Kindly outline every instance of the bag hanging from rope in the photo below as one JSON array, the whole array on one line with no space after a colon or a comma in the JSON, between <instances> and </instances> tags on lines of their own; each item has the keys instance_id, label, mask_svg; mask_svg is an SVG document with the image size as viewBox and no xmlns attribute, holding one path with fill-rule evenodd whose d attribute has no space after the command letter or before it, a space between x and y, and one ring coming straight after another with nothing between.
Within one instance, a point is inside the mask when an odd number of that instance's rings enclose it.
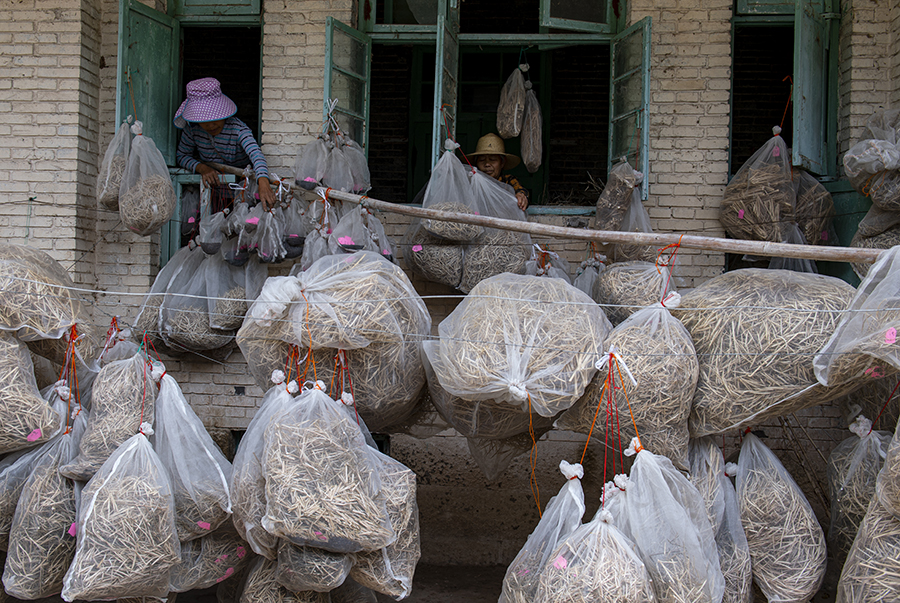
<instances>
[{"instance_id":1,"label":"bag hanging from rope","mask_svg":"<svg viewBox=\"0 0 900 603\"><path fill-rule=\"evenodd\" d=\"M591 257L581 263L573 281L574 286L588 295L595 301L599 303L597 288L599 277L606 267L606 256L600 254L594 253Z\"/></svg>"},{"instance_id":2,"label":"bag hanging from rope","mask_svg":"<svg viewBox=\"0 0 900 603\"><path fill-rule=\"evenodd\" d=\"M839 245L833 222L834 212L834 203L831 195L817 179L804 170L798 168L793 172L796 190L793 218L809 245Z\"/></svg>"},{"instance_id":3,"label":"bag hanging from rope","mask_svg":"<svg viewBox=\"0 0 900 603\"><path fill-rule=\"evenodd\" d=\"M147 236L159 230L171 217L178 203L165 160L152 139L142 135L142 123L137 120L131 129L137 135L132 143L126 168L121 181L119 196L119 209L122 222L130 230L142 236Z\"/></svg>"},{"instance_id":4,"label":"bag hanging from rope","mask_svg":"<svg viewBox=\"0 0 900 603\"><path fill-rule=\"evenodd\" d=\"M286 589L296 592L306 591L329 592L341 585L347 577L353 565L352 555L336 553L310 546L301 546L295 545L286 540L279 540L276 572L276 581Z\"/></svg>"},{"instance_id":5,"label":"bag hanging from rope","mask_svg":"<svg viewBox=\"0 0 900 603\"><path fill-rule=\"evenodd\" d=\"M306 190L312 190L323 182L325 171L325 161L328 151L326 145L328 134L322 133L313 140L302 147L299 151L293 167L293 174L297 185Z\"/></svg>"},{"instance_id":6,"label":"bag hanging from rope","mask_svg":"<svg viewBox=\"0 0 900 603\"><path fill-rule=\"evenodd\" d=\"M900 557L900 519L882 506L876 497L870 502L866 513L843 567L837 587L836 603L863 603L895 600L900 588L900 577L897 570Z\"/></svg>"},{"instance_id":7,"label":"bag hanging from rope","mask_svg":"<svg viewBox=\"0 0 900 603\"><path fill-rule=\"evenodd\" d=\"M220 583L241 572L250 562L252 554L244 540L239 536L231 522L227 522L215 531L200 538L181 543L181 562L171 569L169 576L169 591L175 593L205 589Z\"/></svg>"},{"instance_id":8,"label":"bag hanging from rope","mask_svg":"<svg viewBox=\"0 0 900 603\"><path fill-rule=\"evenodd\" d=\"M519 136L523 126L526 104L526 93L524 73L530 69L528 64L520 64L510 75L501 89L496 122L498 133L502 138L507 139Z\"/></svg>"},{"instance_id":9,"label":"bag hanging from rope","mask_svg":"<svg viewBox=\"0 0 900 603\"><path fill-rule=\"evenodd\" d=\"M483 214L487 209L481 201L475 198L470 181L472 171L471 167L467 168L456 156L454 151L459 145L449 139L444 144L445 151L434 168L425 189L422 205L424 209L428 209L467 214ZM476 225L430 219L413 220L411 227L421 223L423 228L431 235L445 241L456 242L465 242L473 240L484 232L484 227Z\"/></svg>"},{"instance_id":10,"label":"bag hanging from rope","mask_svg":"<svg viewBox=\"0 0 900 603\"><path fill-rule=\"evenodd\" d=\"M531 259L526 262L525 274L533 276L545 276L553 278L559 278L571 284L570 269L569 263L554 252L541 248L539 244L534 244Z\"/></svg>"},{"instance_id":11,"label":"bag hanging from rope","mask_svg":"<svg viewBox=\"0 0 900 603\"><path fill-rule=\"evenodd\" d=\"M131 136L129 120L125 119L110 142L103 156L98 172L96 188L96 195L99 202L103 207L112 211L119 211L119 196L122 177L125 171L131 146Z\"/></svg>"},{"instance_id":12,"label":"bag hanging from rope","mask_svg":"<svg viewBox=\"0 0 900 603\"><path fill-rule=\"evenodd\" d=\"M674 282L672 282L670 268L665 265L647 262L624 262L610 265L600 274L596 286L596 298L613 325L617 325L642 308L658 303L675 290Z\"/></svg>"},{"instance_id":13,"label":"bag hanging from rope","mask_svg":"<svg viewBox=\"0 0 900 603\"><path fill-rule=\"evenodd\" d=\"M827 559L825 536L808 501L799 487L775 455L753 433L745 433L737 466L737 495L740 506L741 520L751 553L753 578L769 601L809 601L819 589L825 574Z\"/></svg>"},{"instance_id":14,"label":"bag hanging from rope","mask_svg":"<svg viewBox=\"0 0 900 603\"><path fill-rule=\"evenodd\" d=\"M522 161L529 173L534 173L540 168L542 160L542 114L540 105L532 86L531 81L525 81L525 100L523 124L520 135L521 139L521 147Z\"/></svg>"},{"instance_id":15,"label":"bag hanging from rope","mask_svg":"<svg viewBox=\"0 0 900 603\"><path fill-rule=\"evenodd\" d=\"M255 561L245 580L239 602L242 603L331 603L329 593L321 593L314 591L292 592L277 582L277 566L275 561L261 557Z\"/></svg>"},{"instance_id":16,"label":"bag hanging from rope","mask_svg":"<svg viewBox=\"0 0 900 603\"><path fill-rule=\"evenodd\" d=\"M229 331L240 328L248 308L259 294L268 275L266 267L255 259L251 259L241 268L228 263L220 256L212 256L207 258L208 265L206 271L207 278L206 292L209 297L208 304L209 326L214 329Z\"/></svg>"},{"instance_id":17,"label":"bag hanging from rope","mask_svg":"<svg viewBox=\"0 0 900 603\"><path fill-rule=\"evenodd\" d=\"M653 233L649 215L641 200L641 188L636 186L632 193L632 199L617 230L624 232L645 233ZM611 246L610 257L613 262L627 262L631 261L656 262L658 252L655 246L648 245L618 243Z\"/></svg>"},{"instance_id":18,"label":"bag hanging from rope","mask_svg":"<svg viewBox=\"0 0 900 603\"><path fill-rule=\"evenodd\" d=\"M508 567L503 582L499 603L530 603L535 600L540 575L550 556L557 548L560 542L580 526L585 510L584 495L580 480L584 474L583 467L579 464L571 464L562 459L558 467L566 480L556 497L550 499L535 529L528 537L525 544Z\"/></svg>"},{"instance_id":19,"label":"bag hanging from rope","mask_svg":"<svg viewBox=\"0 0 900 603\"><path fill-rule=\"evenodd\" d=\"M7 550L13 517L25 483L31 474L34 466L42 457L43 447L41 445L24 450L17 451L6 455L0 461L0 550Z\"/></svg>"},{"instance_id":20,"label":"bag hanging from rope","mask_svg":"<svg viewBox=\"0 0 900 603\"><path fill-rule=\"evenodd\" d=\"M593 229L613 231L619 230L620 225L633 199L632 193L643 180L643 174L632 167L624 157L610 169L608 179L596 203L596 211L593 223Z\"/></svg>"},{"instance_id":21,"label":"bag hanging from rope","mask_svg":"<svg viewBox=\"0 0 900 603\"><path fill-rule=\"evenodd\" d=\"M790 270L796 272L815 274L819 273L818 272L815 260L796 258L772 257L767 268L774 270ZM780 242L786 244L803 245L807 245L808 243L796 222L792 222L784 225L785 238Z\"/></svg>"},{"instance_id":22,"label":"bag hanging from rope","mask_svg":"<svg viewBox=\"0 0 900 603\"><path fill-rule=\"evenodd\" d=\"M900 429L896 428L893 437L887 451L883 466L876 479L876 493L879 505L900 520L900 435ZM900 421L897 426L900 427Z\"/></svg>"},{"instance_id":23,"label":"bag hanging from rope","mask_svg":"<svg viewBox=\"0 0 900 603\"><path fill-rule=\"evenodd\" d=\"M211 212L210 195L211 188L201 183L198 237L197 241L207 255L218 254L226 237L228 215L231 214L227 207L224 211Z\"/></svg>"}]
</instances>

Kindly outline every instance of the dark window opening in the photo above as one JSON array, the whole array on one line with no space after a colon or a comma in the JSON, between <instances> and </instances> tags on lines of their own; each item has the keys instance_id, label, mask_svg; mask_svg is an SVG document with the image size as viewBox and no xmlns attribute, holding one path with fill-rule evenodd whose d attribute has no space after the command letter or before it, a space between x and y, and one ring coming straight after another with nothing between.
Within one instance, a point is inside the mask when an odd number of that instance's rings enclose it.
<instances>
[{"instance_id":1,"label":"dark window opening","mask_svg":"<svg viewBox=\"0 0 900 603\"><path fill-rule=\"evenodd\" d=\"M460 4L460 31L467 33L515 33L520 34L539 33L540 0L506 0L502 2L495 0L466 0ZM424 25L435 25L437 18L437 0L378 0L375 18L377 24Z\"/></svg>"}]
</instances>

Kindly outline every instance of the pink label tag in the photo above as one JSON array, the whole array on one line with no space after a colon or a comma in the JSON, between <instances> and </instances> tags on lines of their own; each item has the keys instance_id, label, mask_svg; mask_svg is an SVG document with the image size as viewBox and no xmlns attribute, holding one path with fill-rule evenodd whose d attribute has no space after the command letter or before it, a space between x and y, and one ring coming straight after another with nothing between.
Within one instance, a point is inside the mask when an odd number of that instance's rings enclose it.
<instances>
[{"instance_id":1,"label":"pink label tag","mask_svg":"<svg viewBox=\"0 0 900 603\"><path fill-rule=\"evenodd\" d=\"M308 176L304 178L304 182L316 182L316 179Z\"/></svg>"},{"instance_id":2,"label":"pink label tag","mask_svg":"<svg viewBox=\"0 0 900 603\"><path fill-rule=\"evenodd\" d=\"M75 537L76 535L76 524L77 523L73 522L67 531L67 532L70 536Z\"/></svg>"},{"instance_id":3,"label":"pink label tag","mask_svg":"<svg viewBox=\"0 0 900 603\"><path fill-rule=\"evenodd\" d=\"M473 211L473 214L475 215L479 215L481 214L477 211Z\"/></svg>"},{"instance_id":4,"label":"pink label tag","mask_svg":"<svg viewBox=\"0 0 900 603\"><path fill-rule=\"evenodd\" d=\"M382 252L383 255L387 256L391 255L391 254L390 250L386 249L383 249Z\"/></svg>"},{"instance_id":5,"label":"pink label tag","mask_svg":"<svg viewBox=\"0 0 900 603\"><path fill-rule=\"evenodd\" d=\"M195 218L193 217L189 217L188 222L192 224L195 223Z\"/></svg>"},{"instance_id":6,"label":"pink label tag","mask_svg":"<svg viewBox=\"0 0 900 603\"><path fill-rule=\"evenodd\" d=\"M871 377L878 379L884 377L884 374L880 366L878 366L871 368L867 369L864 374Z\"/></svg>"},{"instance_id":7,"label":"pink label tag","mask_svg":"<svg viewBox=\"0 0 900 603\"><path fill-rule=\"evenodd\" d=\"M36 441L42 437L42 431L39 427L30 433L26 438L27 441L32 442Z\"/></svg>"},{"instance_id":8,"label":"pink label tag","mask_svg":"<svg viewBox=\"0 0 900 603\"><path fill-rule=\"evenodd\" d=\"M828 240L828 233L825 231L824 230L821 234L821 240Z\"/></svg>"},{"instance_id":9,"label":"pink label tag","mask_svg":"<svg viewBox=\"0 0 900 603\"><path fill-rule=\"evenodd\" d=\"M412 247L412 251L414 252L418 252L422 250L423 249L422 245L417 244Z\"/></svg>"},{"instance_id":10,"label":"pink label tag","mask_svg":"<svg viewBox=\"0 0 900 603\"><path fill-rule=\"evenodd\" d=\"M201 529L208 530L211 528L211 524L207 522L199 521L198 520L197 524Z\"/></svg>"},{"instance_id":11,"label":"pink label tag","mask_svg":"<svg viewBox=\"0 0 900 603\"><path fill-rule=\"evenodd\" d=\"M553 564L556 569L562 570L566 568L568 564L565 558L561 556L558 556L554 562Z\"/></svg>"},{"instance_id":12,"label":"pink label tag","mask_svg":"<svg viewBox=\"0 0 900 603\"><path fill-rule=\"evenodd\" d=\"M226 579L231 576L234 572L235 571L233 567L228 567L223 576L219 577L216 581L217 583L222 581Z\"/></svg>"},{"instance_id":13,"label":"pink label tag","mask_svg":"<svg viewBox=\"0 0 900 603\"><path fill-rule=\"evenodd\" d=\"M518 576L524 576L529 573L529 570L524 568L520 568L516 572Z\"/></svg>"},{"instance_id":14,"label":"pink label tag","mask_svg":"<svg viewBox=\"0 0 900 603\"><path fill-rule=\"evenodd\" d=\"M225 561L230 556L227 554L223 554L216 558L214 563L219 564Z\"/></svg>"},{"instance_id":15,"label":"pink label tag","mask_svg":"<svg viewBox=\"0 0 900 603\"><path fill-rule=\"evenodd\" d=\"M246 549L242 546L238 546L236 550L237 550L237 555L239 559L242 559L246 554Z\"/></svg>"},{"instance_id":16,"label":"pink label tag","mask_svg":"<svg viewBox=\"0 0 900 603\"><path fill-rule=\"evenodd\" d=\"M317 531L313 533L317 536L317 538L322 541L326 541L329 539L322 533Z\"/></svg>"},{"instance_id":17,"label":"pink label tag","mask_svg":"<svg viewBox=\"0 0 900 603\"><path fill-rule=\"evenodd\" d=\"M772 153L774 157L779 157L780 155L780 148L776 146L773 149L773 153Z\"/></svg>"},{"instance_id":18,"label":"pink label tag","mask_svg":"<svg viewBox=\"0 0 900 603\"><path fill-rule=\"evenodd\" d=\"M885 344L888 345L894 344L896 342L897 334L896 328L891 327L886 331L885 336Z\"/></svg>"},{"instance_id":19,"label":"pink label tag","mask_svg":"<svg viewBox=\"0 0 900 603\"><path fill-rule=\"evenodd\" d=\"M259 221L259 217L254 217L246 219L246 223L254 225L257 225Z\"/></svg>"},{"instance_id":20,"label":"pink label tag","mask_svg":"<svg viewBox=\"0 0 900 603\"><path fill-rule=\"evenodd\" d=\"M738 217L739 219L743 219L744 217L744 213L745 213L743 209L740 209L738 212Z\"/></svg>"},{"instance_id":21,"label":"pink label tag","mask_svg":"<svg viewBox=\"0 0 900 603\"><path fill-rule=\"evenodd\" d=\"M348 236L344 236L346 237L340 237L337 242L341 245L353 245L354 243L353 239Z\"/></svg>"}]
</instances>

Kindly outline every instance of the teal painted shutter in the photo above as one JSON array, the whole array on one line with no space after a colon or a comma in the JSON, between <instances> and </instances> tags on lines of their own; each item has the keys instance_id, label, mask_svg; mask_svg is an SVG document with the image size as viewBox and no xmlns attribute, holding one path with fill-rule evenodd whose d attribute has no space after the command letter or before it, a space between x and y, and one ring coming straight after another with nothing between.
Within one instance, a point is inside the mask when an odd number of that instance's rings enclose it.
<instances>
[{"instance_id":1,"label":"teal painted shutter","mask_svg":"<svg viewBox=\"0 0 900 603\"><path fill-rule=\"evenodd\" d=\"M431 168L437 163L442 152L444 141L449 135L455 139L457 108L459 40L459 0L449 0L447 10L439 10L437 27L435 63L435 89L433 114Z\"/></svg>"},{"instance_id":2,"label":"teal painted shutter","mask_svg":"<svg viewBox=\"0 0 900 603\"><path fill-rule=\"evenodd\" d=\"M175 165L175 156L177 136L172 120L180 102L177 86L179 69L179 25L178 21L135 0L122 0L120 5L116 121L117 127L128 114L143 122L143 134L153 139L169 165Z\"/></svg>"},{"instance_id":3,"label":"teal painted shutter","mask_svg":"<svg viewBox=\"0 0 900 603\"><path fill-rule=\"evenodd\" d=\"M741 15L761 15L784 14L792 14L794 10L794 3L789 0L737 0L737 13Z\"/></svg>"},{"instance_id":4,"label":"teal painted shutter","mask_svg":"<svg viewBox=\"0 0 900 603\"><path fill-rule=\"evenodd\" d=\"M260 0L169 0L169 13L181 17L194 17L255 15L260 15Z\"/></svg>"},{"instance_id":5,"label":"teal painted shutter","mask_svg":"<svg viewBox=\"0 0 900 603\"><path fill-rule=\"evenodd\" d=\"M609 33L613 30L611 24L613 20L612 0L540 0L540 23L541 27L596 33Z\"/></svg>"},{"instance_id":6,"label":"teal painted shutter","mask_svg":"<svg viewBox=\"0 0 900 603\"><path fill-rule=\"evenodd\" d=\"M828 23L823 16L824 9L823 0L797 0L795 13L793 93L793 136L792 157L793 163L817 175L826 175L831 171L827 161L827 128L826 124L828 55L830 37Z\"/></svg>"},{"instance_id":7,"label":"teal painted shutter","mask_svg":"<svg viewBox=\"0 0 900 603\"><path fill-rule=\"evenodd\" d=\"M609 109L610 113L609 136L609 168L623 156L634 167L646 175L649 170L649 101L651 18L646 17L613 38L611 46L610 91ZM643 186L642 197L646 200L649 187Z\"/></svg>"},{"instance_id":8,"label":"teal painted shutter","mask_svg":"<svg viewBox=\"0 0 900 603\"><path fill-rule=\"evenodd\" d=\"M353 29L332 17L328 17L326 24L326 48L324 93L325 97L324 118L327 118L329 99L337 99L335 117L341 129L361 145L367 154L368 148L370 100L371 53L372 49L371 38L365 34Z\"/></svg>"}]
</instances>

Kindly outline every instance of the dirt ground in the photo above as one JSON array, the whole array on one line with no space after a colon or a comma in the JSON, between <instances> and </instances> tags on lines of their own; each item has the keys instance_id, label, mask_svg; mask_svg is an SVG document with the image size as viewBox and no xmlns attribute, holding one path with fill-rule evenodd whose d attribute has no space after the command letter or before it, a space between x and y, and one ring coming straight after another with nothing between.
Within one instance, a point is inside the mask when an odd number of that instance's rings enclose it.
<instances>
[{"instance_id":1,"label":"dirt ground","mask_svg":"<svg viewBox=\"0 0 900 603\"><path fill-rule=\"evenodd\" d=\"M506 570L506 566L432 566L419 564L416 569L411 595L403 602L414 603L497 603L501 590L503 578ZM380 594L376 596L379 603L387 603L394 600Z\"/></svg>"}]
</instances>

